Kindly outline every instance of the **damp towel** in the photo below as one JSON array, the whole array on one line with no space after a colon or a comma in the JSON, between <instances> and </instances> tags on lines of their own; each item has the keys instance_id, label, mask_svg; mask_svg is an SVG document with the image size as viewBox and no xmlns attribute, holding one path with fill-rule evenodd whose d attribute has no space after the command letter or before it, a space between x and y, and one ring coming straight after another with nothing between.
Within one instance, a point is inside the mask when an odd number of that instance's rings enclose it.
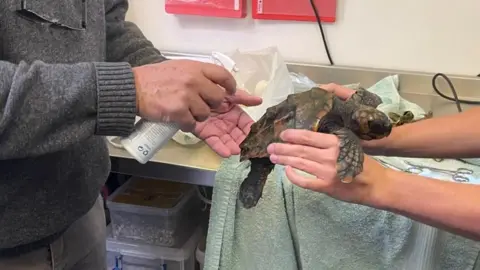
<instances>
[{"instance_id":1,"label":"damp towel","mask_svg":"<svg viewBox=\"0 0 480 270\"><path fill-rule=\"evenodd\" d=\"M240 163L237 155L223 161L217 174L214 188L206 252L205 270L257 270L275 269L290 270L305 269L380 270L384 269L429 270L460 270L472 269L480 248L478 243L410 220L402 216L364 206L345 203L321 194L299 188L291 184L285 175L283 166L277 166L270 175L264 190L263 197L254 209L243 209L237 198L239 186L249 170L248 162ZM422 113L421 108L400 98L396 98L398 81L397 76L390 76L367 89L380 95L385 103L381 109L387 111L417 110ZM478 167L453 160L445 160L441 167L453 170L458 166L470 168L475 172L468 177L475 183L480 183L480 171ZM376 157L385 164L402 170L408 168L405 159ZM448 180L449 174L427 172L422 175ZM408 159L418 165L432 165L433 159Z\"/></svg>"}]
</instances>

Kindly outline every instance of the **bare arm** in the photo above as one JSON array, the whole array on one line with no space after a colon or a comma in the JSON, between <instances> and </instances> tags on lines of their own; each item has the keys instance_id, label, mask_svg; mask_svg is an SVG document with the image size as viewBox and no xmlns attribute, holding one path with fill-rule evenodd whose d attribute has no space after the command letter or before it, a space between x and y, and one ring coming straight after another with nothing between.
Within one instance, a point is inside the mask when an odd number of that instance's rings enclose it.
<instances>
[{"instance_id":1,"label":"bare arm","mask_svg":"<svg viewBox=\"0 0 480 270\"><path fill-rule=\"evenodd\" d=\"M368 170L360 176L361 180L372 184L372 194L367 201L361 203L377 208L393 212L413 219L426 224L443 229L462 236L476 240L480 240L480 186L471 184L463 184L432 179L420 176L392 170L388 169L379 168L380 165L372 160L368 159L365 165Z\"/></svg>"},{"instance_id":2,"label":"bare arm","mask_svg":"<svg viewBox=\"0 0 480 270\"><path fill-rule=\"evenodd\" d=\"M480 116L480 108L474 108L462 113L425 120L409 124L394 128L390 136L384 139L377 141L364 142L364 146L369 154L391 156L441 158L469 158L480 157L480 126L478 120Z\"/></svg>"},{"instance_id":3,"label":"bare arm","mask_svg":"<svg viewBox=\"0 0 480 270\"><path fill-rule=\"evenodd\" d=\"M362 172L349 184L342 183L338 178L339 139L334 135L298 129L292 129L283 132L280 136L284 142L271 144L268 149L272 163L286 166L286 175L293 184L308 189L326 194L334 198L348 202L360 204L396 213L439 228L474 239L480 240L480 185L447 182L401 172L386 168L369 156L365 155ZM306 177L295 173L292 168L298 169L316 177Z\"/></svg>"}]
</instances>

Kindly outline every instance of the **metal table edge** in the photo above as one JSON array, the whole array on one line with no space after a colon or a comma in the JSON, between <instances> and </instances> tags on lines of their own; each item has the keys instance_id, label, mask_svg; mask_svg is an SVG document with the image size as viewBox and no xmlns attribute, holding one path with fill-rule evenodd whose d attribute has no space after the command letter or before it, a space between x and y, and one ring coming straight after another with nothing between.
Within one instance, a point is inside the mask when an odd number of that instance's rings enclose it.
<instances>
[{"instance_id":1,"label":"metal table edge","mask_svg":"<svg viewBox=\"0 0 480 270\"><path fill-rule=\"evenodd\" d=\"M207 170L172 164L151 161L143 165L134 159L114 156L110 156L111 164L111 172L129 175L149 178L161 180L165 180L191 184L205 186L214 187L215 179L216 170Z\"/></svg>"}]
</instances>

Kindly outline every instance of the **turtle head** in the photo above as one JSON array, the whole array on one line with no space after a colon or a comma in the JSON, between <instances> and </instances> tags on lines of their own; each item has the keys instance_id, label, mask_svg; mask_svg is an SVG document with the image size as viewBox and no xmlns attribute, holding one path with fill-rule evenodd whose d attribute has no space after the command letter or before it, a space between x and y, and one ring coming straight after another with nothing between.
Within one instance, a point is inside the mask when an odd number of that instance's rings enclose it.
<instances>
[{"instance_id":1,"label":"turtle head","mask_svg":"<svg viewBox=\"0 0 480 270\"><path fill-rule=\"evenodd\" d=\"M372 107L360 105L357 110L352 112L350 122L348 126L358 137L364 140L369 140L380 139L389 136L392 130L392 124L388 116L382 112Z\"/></svg>"}]
</instances>

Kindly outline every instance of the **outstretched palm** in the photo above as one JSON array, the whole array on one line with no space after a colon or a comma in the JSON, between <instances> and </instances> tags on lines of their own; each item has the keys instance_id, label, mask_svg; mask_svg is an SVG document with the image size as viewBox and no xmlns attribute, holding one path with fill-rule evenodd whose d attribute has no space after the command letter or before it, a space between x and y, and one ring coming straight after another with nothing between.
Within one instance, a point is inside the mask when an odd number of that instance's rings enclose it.
<instances>
[{"instance_id":1,"label":"outstretched palm","mask_svg":"<svg viewBox=\"0 0 480 270\"><path fill-rule=\"evenodd\" d=\"M250 127L253 123L253 121L238 105L253 106L261 104L261 98L249 95L244 90L238 90L235 96L226 99L219 109L212 111L212 115L204 122L197 123L194 133L197 137L203 140L218 154L223 157L228 157L232 155L236 155L240 153L239 145L244 139L250 130Z\"/></svg>"}]
</instances>

